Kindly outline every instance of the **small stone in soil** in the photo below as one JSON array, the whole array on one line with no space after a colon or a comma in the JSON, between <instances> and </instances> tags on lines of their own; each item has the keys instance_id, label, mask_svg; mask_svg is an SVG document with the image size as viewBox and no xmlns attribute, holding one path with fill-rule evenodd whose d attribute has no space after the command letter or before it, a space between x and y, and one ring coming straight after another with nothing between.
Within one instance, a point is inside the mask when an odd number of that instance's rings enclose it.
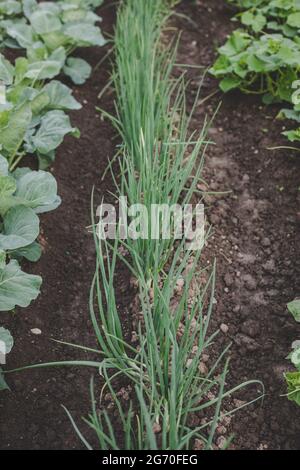
<instances>
[{"instance_id":1,"label":"small stone in soil","mask_svg":"<svg viewBox=\"0 0 300 470\"><path fill-rule=\"evenodd\" d=\"M37 335L41 335L42 333L42 331L41 330L37 328L34 328L30 330L32 334Z\"/></svg>"}]
</instances>

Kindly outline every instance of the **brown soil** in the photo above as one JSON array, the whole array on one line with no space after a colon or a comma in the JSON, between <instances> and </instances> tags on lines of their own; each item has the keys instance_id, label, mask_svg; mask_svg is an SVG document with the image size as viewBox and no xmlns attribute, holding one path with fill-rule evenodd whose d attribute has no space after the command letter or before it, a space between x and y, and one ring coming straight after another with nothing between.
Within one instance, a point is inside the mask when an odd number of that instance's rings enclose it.
<instances>
[{"instance_id":1,"label":"brown soil","mask_svg":"<svg viewBox=\"0 0 300 470\"><path fill-rule=\"evenodd\" d=\"M299 258L297 234L300 164L298 155L284 151L270 152L267 147L285 142L280 135L282 124L275 119L278 109L262 107L259 99L235 93L222 96L223 103L209 135L218 145L209 148L205 175L210 191L232 190L228 196L207 196L205 200L209 219L215 229L207 250L209 257L216 256L218 260L217 302L212 327L224 329L210 354L212 359L225 344L232 341L229 386L252 378L262 380L266 388L266 399L245 409L218 429L219 442L231 433L235 434L233 449L300 449L300 410L280 394L286 392L282 374L290 365L285 359L292 341L299 338L299 328L286 313L286 303L298 295ZM53 338L90 346L96 346L87 308L89 291L95 261L92 237L86 229L90 222L90 198L92 186L96 186L98 199L113 187L110 177L100 180L108 161L115 153L115 133L108 122L101 120L95 109L98 94L107 82L109 71L106 61L84 86L75 88L75 95L85 108L72 114L72 122L82 130L81 140L67 139L59 151L53 170L58 182L63 204L58 210L42 217L45 251L40 262L27 267L29 271L44 276L42 295L30 308L2 316L4 325L11 330L16 340L15 348L9 357L8 367L54 360L91 359L91 355L62 346L49 340ZM81 447L61 406L65 404L77 420L91 409L88 387L91 371L80 368L50 369L11 374L8 379L12 391L0 394L0 449L77 449ZM215 44L221 44L233 26L229 21L232 13L224 0L194 1L184 0L178 8L179 12L188 15L195 24L184 19L173 18L173 24L183 31L178 62L209 66L215 58ZM127 309L133 296L128 287L127 275L121 271L118 280L118 293L121 314L129 319ZM192 127L200 128L204 113L211 114L222 97L218 94L196 109ZM188 74L191 79L187 100L192 103L201 77L200 69L189 69ZM95 65L103 57L107 49L82 50L81 55ZM112 32L114 17L111 7L102 10L104 32ZM237 395L230 405L236 406L255 397L256 390L252 388ZM217 89L217 82L207 75L202 92L203 98ZM112 97L107 93L100 106L112 111ZM41 328L42 336L35 336L29 331L33 328Z\"/></svg>"},{"instance_id":2,"label":"brown soil","mask_svg":"<svg viewBox=\"0 0 300 470\"><path fill-rule=\"evenodd\" d=\"M58 151L53 170L58 182L59 193L63 202L60 208L41 217L44 243L44 253L39 263L27 265L24 270L43 277L42 293L28 309L17 309L15 314L1 314L3 326L9 328L15 339L15 345L9 357L7 369L43 362L93 358L88 354L52 342L51 338L92 347L96 346L88 311L88 298L95 262L93 238L86 228L90 223L91 190L96 186L96 201L114 187L109 174L102 183L101 179L110 157L114 156L116 133L109 123L101 119L95 108L98 95L107 83L109 76L109 60L106 60L94 73L85 85L78 87L68 83L73 88L75 97L81 102L84 108L71 114L72 123L81 130L81 139L67 138ZM61 405L65 405L78 420L90 411L89 384L91 369L73 368L51 368L6 376L12 391L2 392L0 396L0 448L5 449L65 449L80 448L80 444ZM94 66L101 60L110 48L109 44L104 48L92 48L79 51L77 55L82 56ZM114 10L106 1L106 7L100 8L99 13L103 18L102 28L105 33L113 33ZM113 101L109 92L100 104L109 111L113 111ZM37 337L31 333L32 328L40 328L43 334ZM123 293L122 304L129 304L127 294ZM123 282L120 278L119 285Z\"/></svg>"},{"instance_id":3,"label":"brown soil","mask_svg":"<svg viewBox=\"0 0 300 470\"><path fill-rule=\"evenodd\" d=\"M207 248L209 257L216 256L218 262L216 308L211 327L223 329L227 333L220 332L219 342L211 353L212 358L223 345L232 341L229 384L235 385L249 379L259 379L264 383L266 395L263 401L240 411L226 428L221 426L219 430L219 443L223 442L222 436L231 432L235 434L233 449L300 449L300 408L280 395L287 392L282 373L289 369L289 362L285 359L294 340L299 338L300 330L286 310L286 303L299 295L299 204L300 162L298 153L287 151L269 151L267 147L287 144L281 134L283 123L275 119L279 108L262 106L260 98L234 92L223 96L219 93L197 109L192 126L198 129L205 113L212 114L222 99L222 105L210 131L210 137L218 144L209 148L206 164L205 175L209 191L232 191L230 195L217 197L207 196L205 201L207 213L214 232ZM233 12L224 1L214 0L183 1L177 10L192 19L195 25L185 20L175 20L182 33L179 62L209 67L214 61L216 46L222 44L234 25L230 22ZM188 76L192 80L188 98L191 103L201 79L199 70L189 69ZM204 82L201 99L218 89L218 83L207 74ZM256 398L253 388L246 392L240 392L231 405L238 406L243 402Z\"/></svg>"}]
</instances>

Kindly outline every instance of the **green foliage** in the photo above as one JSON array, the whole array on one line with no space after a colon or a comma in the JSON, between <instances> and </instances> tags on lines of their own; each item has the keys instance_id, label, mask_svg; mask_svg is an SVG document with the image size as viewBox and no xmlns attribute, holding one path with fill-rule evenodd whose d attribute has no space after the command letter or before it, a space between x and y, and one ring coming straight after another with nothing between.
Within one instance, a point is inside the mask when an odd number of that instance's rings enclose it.
<instances>
[{"instance_id":1,"label":"green foliage","mask_svg":"<svg viewBox=\"0 0 300 470\"><path fill-rule=\"evenodd\" d=\"M288 391L287 395L289 400L293 401L300 406L300 341L296 340L292 345L292 351L288 357L292 363L294 367L298 370L294 372L288 372L284 374L286 382L288 387ZM287 304L288 311L291 313L296 322L300 322L300 299L295 299Z\"/></svg>"},{"instance_id":2,"label":"green foliage","mask_svg":"<svg viewBox=\"0 0 300 470\"><path fill-rule=\"evenodd\" d=\"M80 133L70 125L69 118L64 111L81 108L80 104L73 98L71 90L66 86L57 81L50 82L43 87L43 80L55 76L60 69L63 62L64 50L59 49L51 55L51 60L34 62L24 58L16 60L15 66L11 65L4 57L0 55L0 63L7 86L6 93L6 103L0 106L0 142L2 154L8 159L10 167L14 168L16 162L26 153L35 153L39 156L41 168L45 168L54 158L55 149L62 143L65 134L71 134L78 137Z\"/></svg>"},{"instance_id":3,"label":"green foliage","mask_svg":"<svg viewBox=\"0 0 300 470\"><path fill-rule=\"evenodd\" d=\"M67 56L73 52L77 47L103 46L105 41L97 24L102 19L93 12L93 8L102 4L102 0L88 1L65 0L56 2L37 2L33 0L26 0L13 3L9 9L8 2L0 2L0 41L2 36L2 46L27 49L27 58L35 58L35 64L31 66L28 72L30 78L38 77L38 79L51 78L57 75L63 70L66 63ZM81 82L76 81L76 72L68 73L72 80L75 77L74 83L83 83L89 75L87 71L87 65L85 65L85 72L81 74ZM52 58L58 49L62 50L61 60L53 62ZM47 76L43 77L44 72Z\"/></svg>"},{"instance_id":4,"label":"green foliage","mask_svg":"<svg viewBox=\"0 0 300 470\"><path fill-rule=\"evenodd\" d=\"M127 240L123 242L117 238L112 246L106 241L98 241L96 224L93 218L94 235L97 255L96 268L90 295L90 314L103 360L97 364L105 382L100 398L100 411L95 400L93 381L91 385L92 411L85 421L97 435L100 449L155 450L192 449L195 437L202 440L204 449L211 449L224 398L239 390L242 386L229 390L225 387L228 365L225 356L226 348L208 368L207 374L199 371L199 363L204 352L213 346L217 333L208 332L214 302L215 266L210 270L198 268L201 250L194 252L185 248L186 239L177 244L174 240ZM121 170L120 183L116 184L118 194L128 196L128 204L141 202L148 207L152 204L187 204L195 192L195 186L199 180L206 146L207 123L199 132L189 135L189 124L192 116L187 113L185 102L185 86L183 78L173 79L172 72L176 57L176 43L164 49L159 45L160 34L166 18L165 2L161 0L144 1L126 0L119 9L115 38L116 65L113 76L116 93L116 117L110 116L121 136L123 143L118 154ZM115 292L116 268L118 263L123 263L138 282L139 315L136 328L137 348L126 342ZM119 383L122 378L131 386L133 393L126 406L117 394L115 380ZM189 419L193 414L204 411L209 418L206 424L194 428ZM115 406L113 414L101 403L101 398L105 389L110 392ZM207 275L206 286L197 285L194 296L190 295L196 276ZM76 432L88 449L92 448L68 413ZM178 297L176 291L178 282L184 280L184 286ZM121 426L122 435L114 429L116 418ZM121 255L121 248L126 248L128 256ZM215 398L207 398L213 389Z\"/></svg>"},{"instance_id":5,"label":"green foliage","mask_svg":"<svg viewBox=\"0 0 300 470\"><path fill-rule=\"evenodd\" d=\"M13 309L17 306L26 307L30 304L32 300L36 299L39 293L42 280L40 276L26 274L21 269L18 262L15 260L11 260L4 268L0 269L0 296L1 302L0 307L0 311L8 311Z\"/></svg>"},{"instance_id":6,"label":"green foliage","mask_svg":"<svg viewBox=\"0 0 300 470\"><path fill-rule=\"evenodd\" d=\"M37 240L39 233L39 219L37 214L54 210L62 203L57 193L57 182L51 174L44 171L54 160L56 150L68 133L79 138L79 130L72 127L66 111L82 108L68 87L56 80L50 81L60 73L65 67L71 69L65 71L78 83L83 83L90 74L92 68L82 59L67 57L77 48L105 44L100 29L96 25L101 19L92 10L102 4L102 0L67 0L56 2L39 2L35 0L13 1L0 1L0 42L3 47L26 48L26 56L17 58L13 64L0 53L0 81L5 87L5 92L1 91L0 120L0 311L10 310L18 306L26 306L37 297L41 281L41 277L28 275L21 270L19 263L23 258L33 262L38 260L41 255L41 248ZM23 156L33 154L38 157L40 170L35 172L28 168L16 169ZM83 37L83 30L88 33Z\"/></svg>"},{"instance_id":7,"label":"green foliage","mask_svg":"<svg viewBox=\"0 0 300 470\"><path fill-rule=\"evenodd\" d=\"M246 29L238 29L232 33L225 45L218 49L219 55L210 72L220 80L220 87L225 93L237 87L245 93L263 94L263 101L267 104L274 102L286 102L292 105L292 109L283 109L279 116L300 122L299 87L299 81L300 43L299 39L300 25L300 2L296 0L274 0L268 1L260 0L230 0L235 6L246 10L236 15ZM300 127L293 130L286 131L282 133L292 142L300 140Z\"/></svg>"},{"instance_id":8,"label":"green foliage","mask_svg":"<svg viewBox=\"0 0 300 470\"><path fill-rule=\"evenodd\" d=\"M14 342L12 337L9 331L6 329L2 327L0 327L0 341L2 341L5 345L5 354L9 354L11 352Z\"/></svg>"},{"instance_id":9,"label":"green foliage","mask_svg":"<svg viewBox=\"0 0 300 470\"><path fill-rule=\"evenodd\" d=\"M1 253L0 274L0 312L12 309L16 306L27 306L38 294L41 281L40 276L31 276L21 271L17 262L24 258L30 261L38 261L41 251L39 244L35 241L39 234L39 220L36 214L51 211L60 205L60 199L57 194L57 184L55 179L50 173L43 171L32 171L28 168L23 168L10 173L8 167L8 161L0 155L0 249ZM6 259L16 259L7 264Z\"/></svg>"},{"instance_id":10,"label":"green foliage","mask_svg":"<svg viewBox=\"0 0 300 470\"><path fill-rule=\"evenodd\" d=\"M300 322L300 300L298 299L288 303L287 305L289 312L293 315L294 319L298 322Z\"/></svg>"},{"instance_id":11,"label":"green foliage","mask_svg":"<svg viewBox=\"0 0 300 470\"><path fill-rule=\"evenodd\" d=\"M84 83L91 73L91 66L84 60L80 58L76 58L70 57L69 59L68 57L66 64L63 69L64 73L70 77L74 83L79 85Z\"/></svg>"},{"instance_id":12,"label":"green foliage","mask_svg":"<svg viewBox=\"0 0 300 470\"><path fill-rule=\"evenodd\" d=\"M289 372L285 373L285 377L288 387L288 396L289 400L294 401L299 407L300 405L300 371L296 372Z\"/></svg>"}]
</instances>

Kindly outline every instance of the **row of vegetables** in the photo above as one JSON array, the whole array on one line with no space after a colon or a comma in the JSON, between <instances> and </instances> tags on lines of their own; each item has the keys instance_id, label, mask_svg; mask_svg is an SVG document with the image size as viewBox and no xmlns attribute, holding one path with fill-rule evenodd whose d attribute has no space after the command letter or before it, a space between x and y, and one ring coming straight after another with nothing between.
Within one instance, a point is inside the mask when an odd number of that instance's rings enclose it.
<instances>
[{"instance_id":1,"label":"row of vegetables","mask_svg":"<svg viewBox=\"0 0 300 470\"><path fill-rule=\"evenodd\" d=\"M233 19L241 24L230 36L225 44L218 49L219 55L215 63L211 69L211 73L220 80L220 87L225 92L238 88L246 93L261 94L264 104L279 103L284 103L285 107L281 111L278 117L295 121L296 125L292 129L282 132L290 142L300 141L300 75L299 71L300 55L300 0L228 0L229 3L240 9Z\"/></svg>"},{"instance_id":2,"label":"row of vegetables","mask_svg":"<svg viewBox=\"0 0 300 470\"><path fill-rule=\"evenodd\" d=\"M91 73L91 66L84 60L71 55L77 47L103 46L105 41L97 24L101 19L93 10L101 4L103 0L64 0L56 2L37 2L33 0L13 1L0 1L0 45L5 54L0 53L0 251L0 311L9 311L17 306L26 307L38 296L42 281L41 277L24 272L20 266L23 259L34 262L40 258L42 250L38 241L40 229L39 214L54 210L60 205L61 200L57 193L57 183L53 175L46 170L54 161L56 149L60 146L66 135L80 136L79 130L72 127L67 111L80 109L81 105L72 95L72 89L54 78L64 73L76 84L83 84ZM6 345L6 354L10 351L13 341L9 332L0 326L0 341ZM14 63L6 58L9 48L13 49L9 55L17 56ZM24 156L30 167L19 165ZM4 380L0 375L0 389L6 387Z\"/></svg>"},{"instance_id":3,"label":"row of vegetables","mask_svg":"<svg viewBox=\"0 0 300 470\"><path fill-rule=\"evenodd\" d=\"M228 2L239 9L233 20L241 23L240 27L233 32L224 45L218 49L219 55L215 63L211 69L211 73L220 80L220 87L224 93L236 88L246 93L252 93L262 95L263 102L267 104L283 102L290 106L281 110L278 117L292 120L299 124L300 118L300 0L228 0ZM292 352L287 356L295 369L284 374L288 389L287 395L290 400L300 405L300 340L295 340L292 344ZM296 299L288 304L288 310L292 315L296 322L300 323L300 300ZM291 142L300 141L300 126L293 129L282 132Z\"/></svg>"}]
</instances>

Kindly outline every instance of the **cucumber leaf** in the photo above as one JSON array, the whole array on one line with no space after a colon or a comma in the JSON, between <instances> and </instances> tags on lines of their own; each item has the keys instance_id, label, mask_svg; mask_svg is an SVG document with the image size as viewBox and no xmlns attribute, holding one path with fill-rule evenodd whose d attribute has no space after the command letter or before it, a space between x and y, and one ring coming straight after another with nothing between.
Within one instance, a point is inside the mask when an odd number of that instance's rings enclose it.
<instances>
[{"instance_id":1,"label":"cucumber leaf","mask_svg":"<svg viewBox=\"0 0 300 470\"><path fill-rule=\"evenodd\" d=\"M49 98L49 107L54 109L63 110L76 110L82 108L81 104L72 96L72 90L67 86L58 81L54 80L47 84L43 89L47 94Z\"/></svg>"}]
</instances>

